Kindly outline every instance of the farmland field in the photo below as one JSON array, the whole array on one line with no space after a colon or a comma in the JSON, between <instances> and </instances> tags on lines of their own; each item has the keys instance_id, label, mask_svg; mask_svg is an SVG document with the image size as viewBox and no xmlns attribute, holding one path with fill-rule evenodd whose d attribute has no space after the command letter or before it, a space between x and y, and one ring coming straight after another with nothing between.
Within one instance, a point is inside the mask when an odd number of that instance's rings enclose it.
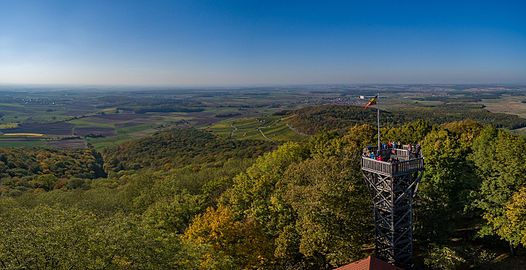
<instances>
[{"instance_id":1,"label":"farmland field","mask_svg":"<svg viewBox=\"0 0 526 270\"><path fill-rule=\"evenodd\" d=\"M57 135L71 135L73 126L72 124L63 122L58 122L54 123L25 123L19 124L17 128L4 129L0 129L0 132L9 133L37 133Z\"/></svg>"},{"instance_id":2,"label":"farmland field","mask_svg":"<svg viewBox=\"0 0 526 270\"><path fill-rule=\"evenodd\" d=\"M221 137L248 140L261 140L281 142L291 140L300 140L305 137L303 122L298 127L292 124L297 109L321 105L362 106L366 100L358 99L360 95L371 96L381 91L378 107L396 114L432 117L442 116L442 121L466 118L465 112L470 112L470 117L478 117L489 123L500 125L507 120L509 127L517 128L517 133L524 133L522 121L497 114L502 113L526 118L526 89L522 87L499 87L468 85L464 86L378 85L342 86L269 87L238 89L157 89L145 91L136 89L115 91L94 91L68 90L47 92L41 89L21 92L12 91L0 98L0 133L38 133L46 135L41 138L18 138L14 141L0 140L0 147L28 145L76 148L87 143L99 150L127 141L147 136L163 129L179 126L194 127L211 132ZM65 143L64 139L78 140L79 143ZM364 120L348 119L349 123L358 123ZM325 116L320 115L317 119L323 121ZM448 113L449 117L444 117L444 112Z\"/></svg>"},{"instance_id":3,"label":"farmland field","mask_svg":"<svg viewBox=\"0 0 526 270\"><path fill-rule=\"evenodd\" d=\"M86 141L81 139L66 139L64 140L55 140L47 142L46 141L46 146L53 147L53 148L70 149L80 149L87 148L88 146Z\"/></svg>"},{"instance_id":4,"label":"farmland field","mask_svg":"<svg viewBox=\"0 0 526 270\"><path fill-rule=\"evenodd\" d=\"M487 110L496 113L501 113L512 114L517 115L523 118L526 118L526 95L522 96L510 96L506 95L501 98L497 99L484 99L480 102L485 105Z\"/></svg>"},{"instance_id":5,"label":"farmland field","mask_svg":"<svg viewBox=\"0 0 526 270\"><path fill-rule=\"evenodd\" d=\"M107 127L76 127L74 130L74 134L79 136L104 137L112 136L116 135L115 129Z\"/></svg>"},{"instance_id":6,"label":"farmland field","mask_svg":"<svg viewBox=\"0 0 526 270\"><path fill-rule=\"evenodd\" d=\"M4 133L3 136L14 137L41 137L45 135L41 133L40 133Z\"/></svg>"},{"instance_id":7,"label":"farmland field","mask_svg":"<svg viewBox=\"0 0 526 270\"><path fill-rule=\"evenodd\" d=\"M87 137L86 139L89 144L93 145L95 149L100 150L110 146L115 146L121 143L135 139L141 138L152 134L157 131L153 126L146 124L142 125L135 125L131 127L124 127L116 129L116 133L114 135L106 137Z\"/></svg>"},{"instance_id":8,"label":"farmland field","mask_svg":"<svg viewBox=\"0 0 526 270\"><path fill-rule=\"evenodd\" d=\"M12 134L8 135L4 134L0 136L0 147L29 147L44 146L45 142L41 139L42 136L27 136L23 134Z\"/></svg>"},{"instance_id":9,"label":"farmland field","mask_svg":"<svg viewBox=\"0 0 526 270\"><path fill-rule=\"evenodd\" d=\"M0 147L13 147L17 148L30 147L45 147L47 146L44 141L36 140L0 140Z\"/></svg>"}]
</instances>

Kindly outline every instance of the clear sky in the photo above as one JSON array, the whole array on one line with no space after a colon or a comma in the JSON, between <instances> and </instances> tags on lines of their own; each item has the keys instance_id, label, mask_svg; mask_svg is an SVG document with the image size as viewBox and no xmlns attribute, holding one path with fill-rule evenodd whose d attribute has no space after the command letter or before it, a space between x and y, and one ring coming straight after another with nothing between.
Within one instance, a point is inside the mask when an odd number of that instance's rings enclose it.
<instances>
[{"instance_id":1,"label":"clear sky","mask_svg":"<svg viewBox=\"0 0 526 270\"><path fill-rule=\"evenodd\" d=\"M63 0L0 0L0 83L45 84L100 84L211 85L251 85L347 83L526 83L526 1L401 1L310 1L262 0L258 1L142 0Z\"/></svg>"}]
</instances>

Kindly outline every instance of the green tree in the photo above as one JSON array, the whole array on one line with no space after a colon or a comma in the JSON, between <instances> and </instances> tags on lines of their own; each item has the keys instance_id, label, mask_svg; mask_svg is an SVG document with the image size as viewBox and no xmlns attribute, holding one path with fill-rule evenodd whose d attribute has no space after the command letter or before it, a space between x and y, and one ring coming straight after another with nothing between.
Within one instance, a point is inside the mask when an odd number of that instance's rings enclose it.
<instances>
[{"instance_id":1,"label":"green tree","mask_svg":"<svg viewBox=\"0 0 526 270\"><path fill-rule=\"evenodd\" d=\"M371 238L371 216L369 195L365 188L360 169L360 147L366 145L371 139L374 130L365 125L351 128L345 136L341 137L334 133L326 133L315 136L302 146L295 143L286 144L274 151L260 158L245 172L235 178L233 188L227 191L222 198L220 205L231 210L236 220L254 220L265 235L274 240L273 252L278 264L282 266L307 267L303 264L307 262L313 267L321 267L327 264L334 266L357 259L363 255L362 248Z\"/></svg>"},{"instance_id":2,"label":"green tree","mask_svg":"<svg viewBox=\"0 0 526 270\"><path fill-rule=\"evenodd\" d=\"M8 269L116 269L120 268L133 269L197 269L200 256L199 250L192 246L182 244L177 234L153 229L134 216L115 215L110 218L101 219L91 213L73 208L65 209L52 208L48 206L40 206L28 209L18 207L12 204L0 204L1 209L0 214L0 265Z\"/></svg>"},{"instance_id":3,"label":"green tree","mask_svg":"<svg viewBox=\"0 0 526 270\"><path fill-rule=\"evenodd\" d=\"M53 189L58 179L57 177L51 174L42 174L44 175L39 175L32 180L30 181L34 189L35 188L42 188L47 191L49 191Z\"/></svg>"},{"instance_id":4,"label":"green tree","mask_svg":"<svg viewBox=\"0 0 526 270\"><path fill-rule=\"evenodd\" d=\"M233 212L237 215L244 217L249 216L254 216L262 224L273 224L269 222L272 218L270 206L271 196L276 184L281 178L284 172L290 164L302 160L308 153L298 143L286 143L273 152L268 153L257 159L255 163L244 172L235 177L232 189L225 192L222 202L232 208ZM269 233L272 234L276 231L269 226Z\"/></svg>"},{"instance_id":5,"label":"green tree","mask_svg":"<svg viewBox=\"0 0 526 270\"><path fill-rule=\"evenodd\" d=\"M479 134L483 127L481 124L473 120L468 119L466 120L458 121L446 123L442 125L442 128L454 133L458 136L462 149L466 149L471 148L474 140Z\"/></svg>"},{"instance_id":6,"label":"green tree","mask_svg":"<svg viewBox=\"0 0 526 270\"><path fill-rule=\"evenodd\" d=\"M370 243L372 238L371 229L372 222L370 198L364 187L363 181L360 171L348 167L335 157L322 159L314 158L289 166L278 186L273 199L274 205L279 206L278 200L283 200L283 204L289 206L294 214L294 220L283 227L278 236L276 254L286 254L296 250L308 259L318 261L318 265L328 264L335 266L350 262L364 256L363 246Z\"/></svg>"},{"instance_id":7,"label":"green tree","mask_svg":"<svg viewBox=\"0 0 526 270\"><path fill-rule=\"evenodd\" d=\"M470 204L470 193L478 188L479 182L474 173L474 169L470 162L466 158L470 150L462 145L457 134L451 132L446 129L431 131L422 142L422 152L425 158L425 172L420 184L415 212L416 233L422 240L433 241L444 241L451 233L454 228L459 225L460 221L471 216L464 216L464 206Z\"/></svg>"},{"instance_id":8,"label":"green tree","mask_svg":"<svg viewBox=\"0 0 526 270\"><path fill-rule=\"evenodd\" d=\"M143 218L147 224L157 229L167 230L165 231L182 233L193 217L195 215L203 210L204 202L204 196L200 195L192 195L185 192L178 194L174 194L172 198L168 199L162 199L157 201L148 207L144 213Z\"/></svg>"},{"instance_id":9,"label":"green tree","mask_svg":"<svg viewBox=\"0 0 526 270\"><path fill-rule=\"evenodd\" d=\"M384 141L388 140L396 142L401 142L402 144L406 144L410 143L415 144L421 142L425 137L432 129L432 125L428 122L423 120L417 120L398 127L382 128L382 138Z\"/></svg>"},{"instance_id":10,"label":"green tree","mask_svg":"<svg viewBox=\"0 0 526 270\"><path fill-rule=\"evenodd\" d=\"M448 247L444 246L441 247L437 246L433 246L428 253L424 261L425 265L430 269L437 270L441 270L458 269L462 264L467 261L459 255L456 251Z\"/></svg>"},{"instance_id":11,"label":"green tree","mask_svg":"<svg viewBox=\"0 0 526 270\"><path fill-rule=\"evenodd\" d=\"M89 263L90 258L80 255L89 249L88 240L91 234L90 229L96 226L96 218L92 215L78 211L55 210L48 207L38 207L31 210L16 208L3 209L0 213L0 238L0 265L9 269L23 268L28 269L77 269Z\"/></svg>"},{"instance_id":12,"label":"green tree","mask_svg":"<svg viewBox=\"0 0 526 270\"><path fill-rule=\"evenodd\" d=\"M526 180L524 176L526 173L526 153L523 148L526 144L526 139L519 136L513 135L506 131L502 130L495 131L494 129L486 128L475 141L473 145L474 151L472 157L482 180L480 191L477 195L477 199L474 204L483 211L483 218L487 221L487 225L482 229L481 233L486 235L495 234L502 230L502 226L507 226L508 222L506 215L506 206L512 197L513 194L526 185ZM518 242L509 237L502 237L515 243Z\"/></svg>"}]
</instances>

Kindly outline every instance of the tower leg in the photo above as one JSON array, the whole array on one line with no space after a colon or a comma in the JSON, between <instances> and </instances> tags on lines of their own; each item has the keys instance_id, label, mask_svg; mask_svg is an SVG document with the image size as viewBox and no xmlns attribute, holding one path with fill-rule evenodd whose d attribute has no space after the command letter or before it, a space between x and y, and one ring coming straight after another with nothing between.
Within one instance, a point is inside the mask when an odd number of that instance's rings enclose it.
<instances>
[{"instance_id":1,"label":"tower leg","mask_svg":"<svg viewBox=\"0 0 526 270\"><path fill-rule=\"evenodd\" d=\"M397 176L387 176L364 171L364 176L370 191L373 200L376 240L375 238L376 252L376 256L385 261L405 269L412 269L413 265L412 260L412 243L413 239L412 208L412 200L416 185L420 177L418 174L414 175L408 174Z\"/></svg>"}]
</instances>

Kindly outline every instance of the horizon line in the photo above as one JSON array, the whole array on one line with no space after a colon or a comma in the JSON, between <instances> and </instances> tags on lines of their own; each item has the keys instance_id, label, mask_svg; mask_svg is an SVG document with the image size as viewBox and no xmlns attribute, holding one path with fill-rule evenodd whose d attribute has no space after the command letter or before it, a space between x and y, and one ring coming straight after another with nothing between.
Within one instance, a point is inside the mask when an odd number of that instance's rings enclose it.
<instances>
[{"instance_id":1,"label":"horizon line","mask_svg":"<svg viewBox=\"0 0 526 270\"><path fill-rule=\"evenodd\" d=\"M0 87L43 87L47 88L60 87L91 88L107 87L114 88L122 88L127 87L136 88L143 87L166 88L193 88L197 89L202 88L244 88L261 87L265 88L272 87L305 87L328 86L353 86L370 85L403 86L405 85L410 86L423 85L432 86L449 86L453 85L478 86L526 86L526 82L519 83L517 82L496 82L490 83L486 82L482 83L473 82L453 83L447 83L443 82L439 83L425 83L419 82L409 83L367 82L345 83L278 83L274 84L270 83L266 84L255 83L235 84L90 84L52 83L12 83L0 82Z\"/></svg>"}]
</instances>

